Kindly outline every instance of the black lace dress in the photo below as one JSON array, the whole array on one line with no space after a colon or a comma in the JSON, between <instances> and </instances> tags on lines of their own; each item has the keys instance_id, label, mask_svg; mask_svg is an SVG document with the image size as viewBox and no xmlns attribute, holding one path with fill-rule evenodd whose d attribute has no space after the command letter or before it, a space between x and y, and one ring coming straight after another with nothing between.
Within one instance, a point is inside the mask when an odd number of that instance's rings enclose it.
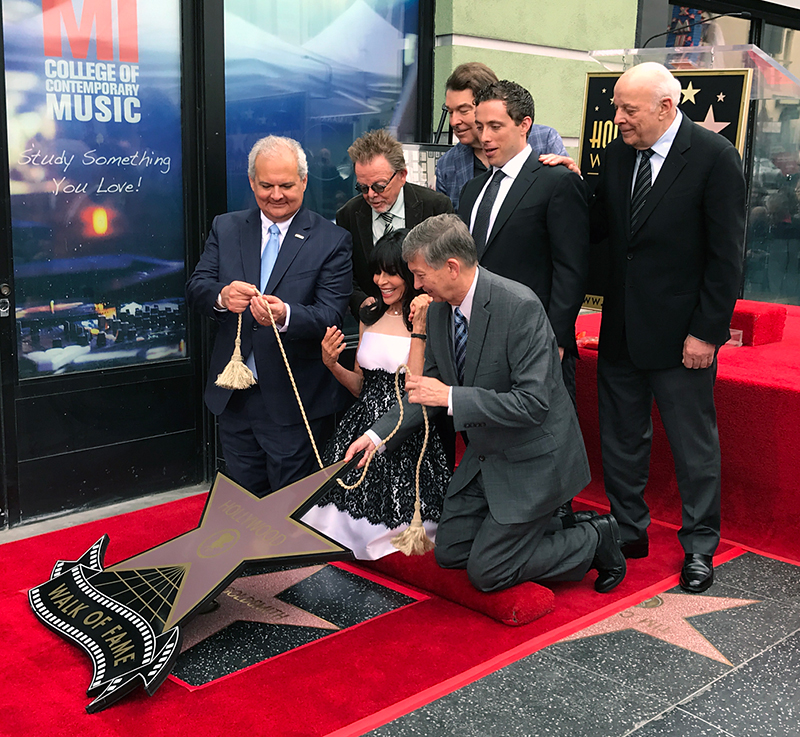
<instances>
[{"instance_id":1,"label":"black lace dress","mask_svg":"<svg viewBox=\"0 0 800 737\"><path fill-rule=\"evenodd\" d=\"M376 559L396 551L389 540L409 524L413 516L415 497L415 472L424 437L423 428L392 451L375 455L363 483L357 489L347 490L338 487L304 516L303 520L330 537L353 550L356 557L362 559ZM397 402L395 390L395 369L407 360L411 338L364 331L358 351L358 361L364 376L360 397L344 416L324 452L323 461L327 465L340 460L351 443L368 429ZM432 426L420 473L421 514L429 537L434 538L443 498L450 476L441 441ZM348 484L356 483L362 472L362 468L349 473L343 480ZM402 394L405 379L401 373L400 388Z\"/></svg>"}]
</instances>

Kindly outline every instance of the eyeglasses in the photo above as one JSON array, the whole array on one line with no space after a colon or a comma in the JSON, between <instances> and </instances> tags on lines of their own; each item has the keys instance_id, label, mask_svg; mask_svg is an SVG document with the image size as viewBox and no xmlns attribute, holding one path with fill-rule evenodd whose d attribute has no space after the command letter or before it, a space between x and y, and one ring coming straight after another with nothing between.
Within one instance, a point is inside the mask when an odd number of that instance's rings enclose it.
<instances>
[{"instance_id":1,"label":"eyeglasses","mask_svg":"<svg viewBox=\"0 0 800 737\"><path fill-rule=\"evenodd\" d=\"M374 183L369 185L358 183L355 184L355 188L358 193L365 195L372 189L377 194L382 194L389 185L398 172L396 170L386 183Z\"/></svg>"}]
</instances>

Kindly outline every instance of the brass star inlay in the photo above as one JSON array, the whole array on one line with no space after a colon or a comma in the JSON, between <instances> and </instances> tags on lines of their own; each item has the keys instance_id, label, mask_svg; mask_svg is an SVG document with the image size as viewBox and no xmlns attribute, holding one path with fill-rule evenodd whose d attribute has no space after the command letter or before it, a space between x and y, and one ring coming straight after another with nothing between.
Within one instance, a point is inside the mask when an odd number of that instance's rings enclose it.
<instances>
[{"instance_id":1,"label":"brass star inlay","mask_svg":"<svg viewBox=\"0 0 800 737\"><path fill-rule=\"evenodd\" d=\"M758 603L758 600L748 600L719 597L703 597L680 594L661 594L587 628L563 640L570 641L628 629L632 629L727 665L733 664L687 621L687 618L705 614Z\"/></svg>"},{"instance_id":2,"label":"brass star inlay","mask_svg":"<svg viewBox=\"0 0 800 737\"><path fill-rule=\"evenodd\" d=\"M724 102L726 95L722 92L717 95L717 101L720 102Z\"/></svg>"}]
</instances>

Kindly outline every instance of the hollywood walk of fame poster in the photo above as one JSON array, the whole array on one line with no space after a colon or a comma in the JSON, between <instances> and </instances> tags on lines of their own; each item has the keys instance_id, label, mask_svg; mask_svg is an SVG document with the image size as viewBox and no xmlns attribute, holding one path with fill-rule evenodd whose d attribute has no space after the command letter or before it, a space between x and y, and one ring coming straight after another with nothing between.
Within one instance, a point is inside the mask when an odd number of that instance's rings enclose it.
<instances>
[{"instance_id":1,"label":"hollywood walk of fame poster","mask_svg":"<svg viewBox=\"0 0 800 737\"><path fill-rule=\"evenodd\" d=\"M86 651L93 663L93 675L86 694L96 698L85 708L91 713L104 709L141 684L151 696L169 673L181 650L182 626L241 574L248 563L259 562L281 565L350 559L352 552L299 520L306 511L330 490L331 485L355 463L340 461L260 499L219 473L207 498L198 527L151 549L106 568L103 560L109 537L103 537L77 560L58 560L48 581L29 590L29 604L42 623Z\"/></svg>"},{"instance_id":2,"label":"hollywood walk of fame poster","mask_svg":"<svg viewBox=\"0 0 800 737\"><path fill-rule=\"evenodd\" d=\"M672 74L681 83L681 96L678 108L691 120L705 128L724 136L734 145L742 156L744 152L752 78L752 69L671 69ZM578 162L590 195L596 186L602 162L602 153L606 146L619 135L618 127L614 124L615 110L613 96L614 85L623 72L587 72ZM604 243L592 249L589 284L582 308L597 311L602 308L602 295L605 271L602 265L606 260Z\"/></svg>"},{"instance_id":3,"label":"hollywood walk of fame poster","mask_svg":"<svg viewBox=\"0 0 800 737\"><path fill-rule=\"evenodd\" d=\"M735 146L742 156L744 151L752 75L752 69L694 69L690 70L670 70L681 84L681 97L678 107L689 119L710 130L721 134ZM603 149L618 136L618 129L614 122L615 109L613 101L613 88L621 72L587 73L578 163L590 191L594 190L600 170Z\"/></svg>"}]
</instances>

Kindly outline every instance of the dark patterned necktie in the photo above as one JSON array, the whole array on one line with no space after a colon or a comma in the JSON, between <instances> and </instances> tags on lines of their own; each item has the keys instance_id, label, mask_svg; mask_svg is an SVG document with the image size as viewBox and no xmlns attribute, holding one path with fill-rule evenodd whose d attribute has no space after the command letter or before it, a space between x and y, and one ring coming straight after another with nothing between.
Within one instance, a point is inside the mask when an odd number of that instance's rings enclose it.
<instances>
[{"instance_id":1,"label":"dark patterned necktie","mask_svg":"<svg viewBox=\"0 0 800 737\"><path fill-rule=\"evenodd\" d=\"M393 215L388 211L379 213L379 217L385 222L385 226L383 235L386 235L394 231L393 222Z\"/></svg>"},{"instance_id":2,"label":"dark patterned necktie","mask_svg":"<svg viewBox=\"0 0 800 737\"><path fill-rule=\"evenodd\" d=\"M499 168L494 174L479 204L474 223L472 233L479 255L485 247L488 235L491 212L498 193L501 181L506 174Z\"/></svg>"},{"instance_id":3,"label":"dark patterned necktie","mask_svg":"<svg viewBox=\"0 0 800 737\"><path fill-rule=\"evenodd\" d=\"M468 334L468 323L466 318L457 306L453 312L454 326L454 343L455 363L460 384L463 384L466 353Z\"/></svg>"},{"instance_id":4,"label":"dark patterned necktie","mask_svg":"<svg viewBox=\"0 0 800 737\"><path fill-rule=\"evenodd\" d=\"M650 149L639 151L640 157L636 178L631 198L631 229L635 228L638 217L646 201L647 196L652 186L652 173L650 159L654 152Z\"/></svg>"}]
</instances>

